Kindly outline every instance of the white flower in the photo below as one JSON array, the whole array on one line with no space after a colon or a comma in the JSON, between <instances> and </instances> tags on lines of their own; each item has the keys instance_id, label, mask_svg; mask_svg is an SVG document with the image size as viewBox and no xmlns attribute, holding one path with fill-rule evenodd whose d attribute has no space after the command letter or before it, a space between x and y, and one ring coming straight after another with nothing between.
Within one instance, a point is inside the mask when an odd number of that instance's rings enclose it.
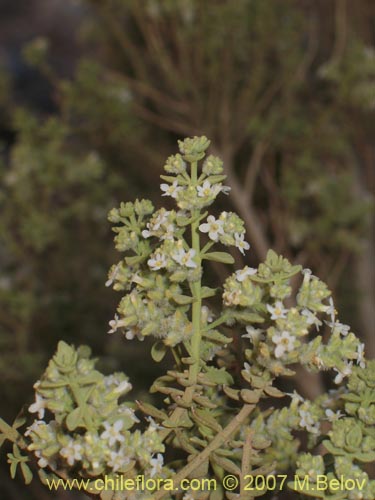
<instances>
[{"instance_id":1,"label":"white flower","mask_svg":"<svg viewBox=\"0 0 375 500\"><path fill-rule=\"evenodd\" d=\"M172 240L174 239L174 235L176 228L174 224L173 223L169 223L164 225L164 232L160 237L161 240Z\"/></svg>"},{"instance_id":2,"label":"white flower","mask_svg":"<svg viewBox=\"0 0 375 500\"><path fill-rule=\"evenodd\" d=\"M292 398L292 403L298 404L300 403L304 403L305 401L305 399L299 394L294 389L293 393L287 393L285 394Z\"/></svg>"},{"instance_id":3,"label":"white flower","mask_svg":"<svg viewBox=\"0 0 375 500\"><path fill-rule=\"evenodd\" d=\"M126 439L125 438L120 432L123 426L123 420L118 419L114 424L109 424L108 422L104 422L103 424L105 428L105 431L103 431L100 437L103 439L107 439L110 446L112 446L117 442L122 442Z\"/></svg>"},{"instance_id":4,"label":"white flower","mask_svg":"<svg viewBox=\"0 0 375 500\"><path fill-rule=\"evenodd\" d=\"M308 284L310 281L312 275L312 271L310 269L306 268L301 271L304 276L303 280L303 284Z\"/></svg>"},{"instance_id":5,"label":"white flower","mask_svg":"<svg viewBox=\"0 0 375 500\"><path fill-rule=\"evenodd\" d=\"M47 425L43 420L34 420L34 421L31 425L27 427L26 431L24 432L24 436L28 436L31 435L32 432L38 432L39 428Z\"/></svg>"},{"instance_id":6,"label":"white flower","mask_svg":"<svg viewBox=\"0 0 375 500\"><path fill-rule=\"evenodd\" d=\"M216 220L214 216L210 215L207 219L207 222L202 224L199 226L199 230L204 233L208 233L209 238L214 241L218 241L219 237L220 234L224 234L224 224L222 220L217 219Z\"/></svg>"},{"instance_id":7,"label":"white flower","mask_svg":"<svg viewBox=\"0 0 375 500\"><path fill-rule=\"evenodd\" d=\"M245 338L249 338L253 343L257 343L262 337L262 331L261 329L257 329L250 325L246 326L246 332L248 332L240 337Z\"/></svg>"},{"instance_id":8,"label":"white flower","mask_svg":"<svg viewBox=\"0 0 375 500\"><path fill-rule=\"evenodd\" d=\"M109 325L111 328L108 332L109 334L114 333L115 333L118 328L122 326L118 316L116 313L114 319L109 321Z\"/></svg>"},{"instance_id":9,"label":"white flower","mask_svg":"<svg viewBox=\"0 0 375 500\"><path fill-rule=\"evenodd\" d=\"M110 453L110 457L107 463L113 470L114 472L125 466L129 464L130 460L126 455L125 457L124 451L121 450L117 452L111 451Z\"/></svg>"},{"instance_id":10,"label":"white flower","mask_svg":"<svg viewBox=\"0 0 375 500\"><path fill-rule=\"evenodd\" d=\"M147 261L148 266L154 271L158 270L167 266L167 259L165 255L159 252Z\"/></svg>"},{"instance_id":11,"label":"white flower","mask_svg":"<svg viewBox=\"0 0 375 500\"><path fill-rule=\"evenodd\" d=\"M234 235L235 241L235 245L244 256L244 252L250 248L250 244L248 242L244 241L244 234L235 233Z\"/></svg>"},{"instance_id":12,"label":"white flower","mask_svg":"<svg viewBox=\"0 0 375 500\"><path fill-rule=\"evenodd\" d=\"M145 229L141 231L143 232L141 233L143 237L147 239L148 238L152 236L152 232L148 229ZM149 229L149 224L148 222L147 226Z\"/></svg>"},{"instance_id":13,"label":"white flower","mask_svg":"<svg viewBox=\"0 0 375 500\"><path fill-rule=\"evenodd\" d=\"M276 301L275 305L273 306L267 304L267 309L271 314L271 319L276 320L282 318L286 318L287 309L285 309L283 303L280 301Z\"/></svg>"},{"instance_id":14,"label":"white flower","mask_svg":"<svg viewBox=\"0 0 375 500\"><path fill-rule=\"evenodd\" d=\"M123 380L116 388L114 391L114 393L122 393L120 394L130 391L132 388L132 386L130 382L126 380Z\"/></svg>"},{"instance_id":15,"label":"white flower","mask_svg":"<svg viewBox=\"0 0 375 500\"><path fill-rule=\"evenodd\" d=\"M318 433L319 431L319 423L315 423L313 418L311 414L307 411L300 409L299 411L300 421L299 423L301 427L306 428L306 430L312 433Z\"/></svg>"},{"instance_id":16,"label":"white flower","mask_svg":"<svg viewBox=\"0 0 375 500\"><path fill-rule=\"evenodd\" d=\"M31 413L38 413L38 418L40 419L44 418L45 410L45 404L46 402L42 396L37 393L35 395L35 402L29 406L28 411Z\"/></svg>"},{"instance_id":17,"label":"white flower","mask_svg":"<svg viewBox=\"0 0 375 500\"><path fill-rule=\"evenodd\" d=\"M326 418L327 416L328 421L332 422L341 418L343 415L340 411L334 412L330 409L326 409L325 412Z\"/></svg>"},{"instance_id":18,"label":"white flower","mask_svg":"<svg viewBox=\"0 0 375 500\"><path fill-rule=\"evenodd\" d=\"M244 371L250 374L251 374L251 368L249 363L245 362L244 365Z\"/></svg>"},{"instance_id":19,"label":"white flower","mask_svg":"<svg viewBox=\"0 0 375 500\"><path fill-rule=\"evenodd\" d=\"M202 186L197 186L197 192L199 197L210 197L218 193L218 191L216 187L215 186L211 186L211 183L207 180L205 180Z\"/></svg>"},{"instance_id":20,"label":"white flower","mask_svg":"<svg viewBox=\"0 0 375 500\"><path fill-rule=\"evenodd\" d=\"M225 305L238 305L240 301L240 299L242 295L242 291L240 290L235 290L228 292L229 291L225 291L223 294L223 300Z\"/></svg>"},{"instance_id":21,"label":"white flower","mask_svg":"<svg viewBox=\"0 0 375 500\"><path fill-rule=\"evenodd\" d=\"M135 411L132 409L123 405L119 407L119 412L124 415L128 417L136 423L139 423L140 421L136 415L135 416Z\"/></svg>"},{"instance_id":22,"label":"white flower","mask_svg":"<svg viewBox=\"0 0 375 500\"><path fill-rule=\"evenodd\" d=\"M360 343L357 348L357 366L358 364L361 368L365 368L365 362L364 353L365 345L364 343Z\"/></svg>"},{"instance_id":23,"label":"white flower","mask_svg":"<svg viewBox=\"0 0 375 500\"><path fill-rule=\"evenodd\" d=\"M171 212L164 209L161 209L157 216L156 217L152 222L152 231L156 231L160 229L161 225L165 224L168 220L169 215L170 217ZM147 226L148 227L150 226L150 222Z\"/></svg>"},{"instance_id":24,"label":"white flower","mask_svg":"<svg viewBox=\"0 0 375 500\"><path fill-rule=\"evenodd\" d=\"M202 306L201 308L201 312L202 320L207 322L208 323L212 322L214 319L214 317L212 311L206 306Z\"/></svg>"},{"instance_id":25,"label":"white flower","mask_svg":"<svg viewBox=\"0 0 375 500\"><path fill-rule=\"evenodd\" d=\"M164 190L164 194L161 195L163 196L170 196L173 198L177 198L179 190L180 192L182 188L183 187L179 187L177 181L174 181L173 184L169 185L170 184L161 184L160 187L163 192Z\"/></svg>"},{"instance_id":26,"label":"white flower","mask_svg":"<svg viewBox=\"0 0 375 500\"><path fill-rule=\"evenodd\" d=\"M153 478L156 474L160 474L161 471L163 466L164 460L163 455L160 453L158 453L156 458L152 458L150 461L150 465L152 466L150 473L150 477Z\"/></svg>"},{"instance_id":27,"label":"white flower","mask_svg":"<svg viewBox=\"0 0 375 500\"><path fill-rule=\"evenodd\" d=\"M301 312L301 315L306 317L307 324L310 325L315 324L318 331L320 329L318 328L322 325L322 321L319 320L316 315L312 313L309 309L304 308Z\"/></svg>"},{"instance_id":28,"label":"white flower","mask_svg":"<svg viewBox=\"0 0 375 500\"><path fill-rule=\"evenodd\" d=\"M149 423L149 430L160 430L164 429L164 427L156 423L154 419L150 416L147 416L146 419Z\"/></svg>"},{"instance_id":29,"label":"white flower","mask_svg":"<svg viewBox=\"0 0 375 500\"><path fill-rule=\"evenodd\" d=\"M120 266L120 262L119 265L118 263L110 274L107 281L105 282L105 286L108 287L112 285L118 273Z\"/></svg>"},{"instance_id":30,"label":"white flower","mask_svg":"<svg viewBox=\"0 0 375 500\"><path fill-rule=\"evenodd\" d=\"M128 340L132 340L137 337L139 341L144 341L144 336L140 334L138 329L134 327L131 327L130 329L125 332L125 338Z\"/></svg>"},{"instance_id":31,"label":"white flower","mask_svg":"<svg viewBox=\"0 0 375 500\"><path fill-rule=\"evenodd\" d=\"M82 459L82 453L83 449L81 445L77 443L72 439L68 442L67 446L63 447L60 451L60 453L63 457L67 459L67 463L71 466L73 466L75 461L83 460Z\"/></svg>"},{"instance_id":32,"label":"white flower","mask_svg":"<svg viewBox=\"0 0 375 500\"><path fill-rule=\"evenodd\" d=\"M286 331L282 331L281 334L276 334L272 337L272 341L276 344L275 353L276 358L279 358L283 356L285 352L289 352L293 350L296 339L294 336L290 335L290 333Z\"/></svg>"},{"instance_id":33,"label":"white flower","mask_svg":"<svg viewBox=\"0 0 375 500\"><path fill-rule=\"evenodd\" d=\"M194 249L190 249L187 251L181 248L172 254L172 258L179 264L186 267L192 268L196 268L197 266L193 259L194 258L196 253Z\"/></svg>"},{"instance_id":34,"label":"white flower","mask_svg":"<svg viewBox=\"0 0 375 500\"><path fill-rule=\"evenodd\" d=\"M246 266L244 268L235 272L236 280L239 282L243 282L246 278L247 276L251 276L256 274L257 273L257 269Z\"/></svg>"},{"instance_id":35,"label":"white flower","mask_svg":"<svg viewBox=\"0 0 375 500\"><path fill-rule=\"evenodd\" d=\"M343 324L337 321L333 322L325 322L330 328L331 326L332 331L338 332L340 334L344 336L347 336L350 331L350 326Z\"/></svg>"},{"instance_id":36,"label":"white flower","mask_svg":"<svg viewBox=\"0 0 375 500\"><path fill-rule=\"evenodd\" d=\"M327 315L330 315L331 320L331 324L335 322L335 317L336 311L334 305L334 303L332 297L329 297L329 306L326 307L325 311Z\"/></svg>"},{"instance_id":37,"label":"white flower","mask_svg":"<svg viewBox=\"0 0 375 500\"><path fill-rule=\"evenodd\" d=\"M337 373L336 377L335 377L334 381L336 384L340 384L346 376L349 376L352 372L353 361L349 363L346 363L345 367L341 370L339 370L335 368L334 369Z\"/></svg>"},{"instance_id":38,"label":"white flower","mask_svg":"<svg viewBox=\"0 0 375 500\"><path fill-rule=\"evenodd\" d=\"M230 186L226 186L225 185L221 186L221 192L226 195L230 195L229 194L231 190L231 187Z\"/></svg>"},{"instance_id":39,"label":"white flower","mask_svg":"<svg viewBox=\"0 0 375 500\"><path fill-rule=\"evenodd\" d=\"M44 457L43 458L42 454L40 450L35 450L34 453L35 455L38 459L37 463L40 468L44 468L48 466L49 464L48 460Z\"/></svg>"}]
</instances>

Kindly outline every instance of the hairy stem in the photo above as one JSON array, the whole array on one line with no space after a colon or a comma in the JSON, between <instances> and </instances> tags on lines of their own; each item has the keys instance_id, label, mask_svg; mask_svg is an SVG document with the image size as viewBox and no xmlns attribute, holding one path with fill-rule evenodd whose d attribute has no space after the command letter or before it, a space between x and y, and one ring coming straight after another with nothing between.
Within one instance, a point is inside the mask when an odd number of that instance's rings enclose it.
<instances>
[{"instance_id":1,"label":"hairy stem","mask_svg":"<svg viewBox=\"0 0 375 500\"><path fill-rule=\"evenodd\" d=\"M239 412L223 430L210 442L206 448L193 459L177 474L173 478L173 488L178 488L182 480L190 475L196 469L209 458L210 454L221 446L225 441L229 439L231 435L235 433L240 426L245 420L255 407L254 405L245 404ZM162 489L155 494L154 500L160 500L169 492Z\"/></svg>"},{"instance_id":2,"label":"hairy stem","mask_svg":"<svg viewBox=\"0 0 375 500\"><path fill-rule=\"evenodd\" d=\"M201 280L192 283L192 289L194 300L192 307L192 316L193 334L191 342L191 355L195 362L190 366L189 377L190 384L195 386L199 372L201 333L201 306L202 302L201 295ZM191 224L192 247L195 252L197 265L201 266L200 245L200 239L198 230L199 222L199 210L194 210L192 217L193 221ZM197 162L193 162L191 165L191 179L193 187L197 182Z\"/></svg>"}]
</instances>

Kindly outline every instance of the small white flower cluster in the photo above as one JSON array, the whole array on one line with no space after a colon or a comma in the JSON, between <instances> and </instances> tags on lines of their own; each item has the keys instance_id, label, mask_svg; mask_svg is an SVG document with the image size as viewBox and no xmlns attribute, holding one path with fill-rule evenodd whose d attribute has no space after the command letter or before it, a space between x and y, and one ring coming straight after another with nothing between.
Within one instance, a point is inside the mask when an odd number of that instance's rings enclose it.
<instances>
[{"instance_id":1,"label":"small white flower cluster","mask_svg":"<svg viewBox=\"0 0 375 500\"><path fill-rule=\"evenodd\" d=\"M202 233L207 233L209 238L214 242L220 242L226 245L233 245L240 250L243 255L250 247L249 243L244 240L244 236L243 222L234 214L226 212L223 212L218 219L211 215L207 217L207 222L200 224L199 229Z\"/></svg>"},{"instance_id":2,"label":"small white flower cluster","mask_svg":"<svg viewBox=\"0 0 375 500\"><path fill-rule=\"evenodd\" d=\"M178 207L184 210L188 210L201 209L211 204L220 193L229 194L230 188L221 184L221 182L211 182L208 178L201 183L195 186L189 185L188 180L185 178L182 184L180 178L170 183L162 183L160 186L162 192L163 192L162 196L169 196L176 200Z\"/></svg>"},{"instance_id":3,"label":"small white flower cluster","mask_svg":"<svg viewBox=\"0 0 375 500\"><path fill-rule=\"evenodd\" d=\"M164 240L173 240L177 229L175 222L177 215L175 211L168 211L164 208L160 208L152 217L150 221L146 225L146 229L142 230L142 235L144 238L148 238L152 236L156 237L163 241Z\"/></svg>"},{"instance_id":4,"label":"small white flower cluster","mask_svg":"<svg viewBox=\"0 0 375 500\"><path fill-rule=\"evenodd\" d=\"M193 269L197 268L197 262L194 260L196 256L196 251L191 248L185 249L182 240L172 242L166 247L158 247L147 261L149 268L153 271L157 271L161 269L166 268L171 271L175 270L176 264L187 269Z\"/></svg>"},{"instance_id":5,"label":"small white flower cluster","mask_svg":"<svg viewBox=\"0 0 375 500\"><path fill-rule=\"evenodd\" d=\"M28 450L34 453L41 468L49 467L53 469L79 467L84 478L105 473L121 472L133 464L134 469L154 474L160 473L163 464L163 456L164 446L156 431L155 423L151 422L143 433L139 430L130 431L134 424L140 422L133 409L125 403L119 403L118 399L129 392L132 387L126 376L120 372L105 376L93 369L95 361L87 357L87 351L76 351L65 343L60 343L58 351L53 358L41 380L35 383L35 402L29 406L29 413L38 413L38 418L26 430L24 434L28 442ZM81 420L74 423L70 419L74 414L81 415ZM44 420L47 411L53 417L48 423ZM85 407L79 406L82 397L85 401ZM74 390L69 386L74 379Z\"/></svg>"}]
</instances>

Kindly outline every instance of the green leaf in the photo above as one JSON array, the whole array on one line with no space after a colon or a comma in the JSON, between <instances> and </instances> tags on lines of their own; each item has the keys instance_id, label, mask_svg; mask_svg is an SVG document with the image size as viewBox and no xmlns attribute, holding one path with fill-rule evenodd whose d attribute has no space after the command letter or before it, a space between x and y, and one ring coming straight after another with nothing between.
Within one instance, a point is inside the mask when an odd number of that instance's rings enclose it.
<instances>
[{"instance_id":1,"label":"green leaf","mask_svg":"<svg viewBox=\"0 0 375 500\"><path fill-rule=\"evenodd\" d=\"M156 341L158 342L154 343L151 349L151 356L154 361L158 363L159 362L165 357L167 350L167 346L161 341Z\"/></svg>"},{"instance_id":2,"label":"green leaf","mask_svg":"<svg viewBox=\"0 0 375 500\"><path fill-rule=\"evenodd\" d=\"M160 420L164 420L168 418L168 415L155 407L151 404L139 401L135 401L140 410L147 415L156 418Z\"/></svg>"},{"instance_id":3,"label":"green leaf","mask_svg":"<svg viewBox=\"0 0 375 500\"><path fill-rule=\"evenodd\" d=\"M21 471L26 485L30 484L33 478L33 475L29 467L25 462L21 462L20 465Z\"/></svg>"},{"instance_id":4,"label":"green leaf","mask_svg":"<svg viewBox=\"0 0 375 500\"><path fill-rule=\"evenodd\" d=\"M221 467L225 470L237 476L241 476L241 470L235 463L228 459L224 457L220 456L215 453L213 453L210 458L211 462L212 461Z\"/></svg>"},{"instance_id":5,"label":"green leaf","mask_svg":"<svg viewBox=\"0 0 375 500\"><path fill-rule=\"evenodd\" d=\"M227 372L226 372L225 368L221 368L219 369L215 367L208 367L206 373L205 372L205 377L210 381L217 384L218 385L232 385L234 382L232 376Z\"/></svg>"},{"instance_id":6,"label":"green leaf","mask_svg":"<svg viewBox=\"0 0 375 500\"><path fill-rule=\"evenodd\" d=\"M218 183L226 179L227 176L223 174L221 175L212 175L208 176L206 180L208 180L211 184Z\"/></svg>"},{"instance_id":7,"label":"green leaf","mask_svg":"<svg viewBox=\"0 0 375 500\"><path fill-rule=\"evenodd\" d=\"M202 333L203 338L210 340L210 341L225 345L233 341L233 339L222 334L217 330L207 330Z\"/></svg>"},{"instance_id":8,"label":"green leaf","mask_svg":"<svg viewBox=\"0 0 375 500\"><path fill-rule=\"evenodd\" d=\"M204 410L196 409L193 412L193 416L192 418L200 425L206 426L207 427L213 430L218 433L222 431L222 427L210 413L208 410Z\"/></svg>"},{"instance_id":9,"label":"green leaf","mask_svg":"<svg viewBox=\"0 0 375 500\"><path fill-rule=\"evenodd\" d=\"M69 430L72 431L76 429L77 427L84 426L84 423L82 415L82 409L78 407L79 408L75 408L72 412L70 412L66 419L66 424Z\"/></svg>"},{"instance_id":10,"label":"green leaf","mask_svg":"<svg viewBox=\"0 0 375 500\"><path fill-rule=\"evenodd\" d=\"M272 397L281 398L285 396L285 393L284 393L275 387L271 386L268 386L264 388L264 392L270 396Z\"/></svg>"},{"instance_id":11,"label":"green leaf","mask_svg":"<svg viewBox=\"0 0 375 500\"><path fill-rule=\"evenodd\" d=\"M141 263L145 258L145 256L141 255L142 256L138 256L126 257L125 259L126 263L130 266Z\"/></svg>"},{"instance_id":12,"label":"green leaf","mask_svg":"<svg viewBox=\"0 0 375 500\"><path fill-rule=\"evenodd\" d=\"M225 252L211 252L203 255L202 258L207 260L212 261L228 264L234 264L234 258L229 253Z\"/></svg>"},{"instance_id":13,"label":"green leaf","mask_svg":"<svg viewBox=\"0 0 375 500\"><path fill-rule=\"evenodd\" d=\"M241 397L243 400L244 401L249 404L254 404L258 403L259 399L260 399L260 395L259 391L255 391L247 389L242 389L240 392Z\"/></svg>"},{"instance_id":14,"label":"green leaf","mask_svg":"<svg viewBox=\"0 0 375 500\"><path fill-rule=\"evenodd\" d=\"M171 297L177 304L182 305L191 304L194 300L194 298L190 296L174 293Z\"/></svg>"},{"instance_id":15,"label":"green leaf","mask_svg":"<svg viewBox=\"0 0 375 500\"><path fill-rule=\"evenodd\" d=\"M10 474L12 479L15 479L17 468L19 462L13 458L12 460L10 457L11 454L8 454L9 459L8 461L10 464Z\"/></svg>"},{"instance_id":16,"label":"green leaf","mask_svg":"<svg viewBox=\"0 0 375 500\"><path fill-rule=\"evenodd\" d=\"M219 288L212 288L205 286L203 286L201 290L201 297L202 299L211 297L215 295L218 289Z\"/></svg>"},{"instance_id":17,"label":"green leaf","mask_svg":"<svg viewBox=\"0 0 375 500\"><path fill-rule=\"evenodd\" d=\"M244 311L233 311L233 316L236 320L241 321L247 323L262 323L265 321L263 317L258 314L250 312Z\"/></svg>"}]
</instances>

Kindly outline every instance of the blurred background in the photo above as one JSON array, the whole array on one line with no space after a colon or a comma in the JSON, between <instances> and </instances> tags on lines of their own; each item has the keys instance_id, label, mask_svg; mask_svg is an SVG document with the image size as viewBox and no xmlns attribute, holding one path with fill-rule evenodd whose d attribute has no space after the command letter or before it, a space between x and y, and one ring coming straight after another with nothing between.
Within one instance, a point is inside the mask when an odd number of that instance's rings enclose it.
<instances>
[{"instance_id":1,"label":"blurred background","mask_svg":"<svg viewBox=\"0 0 375 500\"><path fill-rule=\"evenodd\" d=\"M109 267L121 258L114 250L107 212L122 201L146 196L160 206L159 179L165 159L176 152L176 139L205 134L212 140L211 152L223 157L232 195L218 208L236 211L244 220L251 249L238 266L259 264L269 247L310 269L332 287L339 316L365 342L367 357L374 358L375 248L374 223L375 139L375 3L370 0L221 0L210 1L178 0L0 0L0 336L1 416L12 421L24 403L32 401L32 385L42 372L59 339L76 344L90 344L104 371L124 370L130 377L138 397L155 373L146 348L106 334L120 296L104 286ZM54 496L34 481L29 489L11 481L3 452L0 472L1 498L22 500L28 498L48 499ZM212 280L220 282L228 272L219 266L212 269ZM77 494L60 492L55 498L80 498Z\"/></svg>"}]
</instances>

